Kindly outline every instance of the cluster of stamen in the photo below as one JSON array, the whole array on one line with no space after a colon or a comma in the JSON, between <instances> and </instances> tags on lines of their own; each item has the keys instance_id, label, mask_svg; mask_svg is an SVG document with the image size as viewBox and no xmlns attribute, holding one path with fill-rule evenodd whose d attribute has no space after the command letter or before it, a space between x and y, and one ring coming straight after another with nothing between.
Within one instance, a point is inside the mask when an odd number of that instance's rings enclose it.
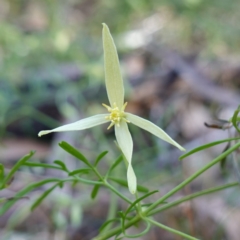
<instances>
[{"instance_id":1,"label":"cluster of stamen","mask_svg":"<svg viewBox=\"0 0 240 240\"><path fill-rule=\"evenodd\" d=\"M126 107L127 103L127 101L121 108L120 110L117 106L115 102L113 105L113 108L105 104L101 104L110 112L109 116L104 117L106 118L106 119L111 121L111 123L108 127L107 129L109 129L114 125L116 124L119 128L121 120L125 120L123 121L130 123L125 117L125 113L124 111Z\"/></svg>"}]
</instances>

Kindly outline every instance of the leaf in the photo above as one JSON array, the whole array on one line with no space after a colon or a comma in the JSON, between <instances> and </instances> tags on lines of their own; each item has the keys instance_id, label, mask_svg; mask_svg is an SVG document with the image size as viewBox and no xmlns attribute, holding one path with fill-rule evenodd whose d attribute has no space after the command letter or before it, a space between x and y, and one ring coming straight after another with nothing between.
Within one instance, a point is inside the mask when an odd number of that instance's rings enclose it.
<instances>
[{"instance_id":1,"label":"leaf","mask_svg":"<svg viewBox=\"0 0 240 240\"><path fill-rule=\"evenodd\" d=\"M16 171L27 161L33 156L35 152L31 151L31 152L20 159L13 167L4 179L3 178L2 184L0 188L1 189L5 188L8 182L9 183L13 178L13 176Z\"/></svg>"},{"instance_id":2,"label":"leaf","mask_svg":"<svg viewBox=\"0 0 240 240\"><path fill-rule=\"evenodd\" d=\"M236 137L238 138L230 138L226 139L213 142L200 146L191 150L185 154L181 155L179 158L179 160L181 160L187 157L188 156L192 155L192 154L200 151L211 147L219 144L235 140L239 140L240 138L240 137Z\"/></svg>"},{"instance_id":3,"label":"leaf","mask_svg":"<svg viewBox=\"0 0 240 240\"><path fill-rule=\"evenodd\" d=\"M50 168L55 169L62 170L62 167L56 167L58 166L42 163L28 162L26 162L25 161L24 166L35 167Z\"/></svg>"},{"instance_id":4,"label":"leaf","mask_svg":"<svg viewBox=\"0 0 240 240\"><path fill-rule=\"evenodd\" d=\"M4 177L5 173L4 175L5 171L4 166L3 164L0 164L0 183L3 181Z\"/></svg>"},{"instance_id":5,"label":"leaf","mask_svg":"<svg viewBox=\"0 0 240 240\"><path fill-rule=\"evenodd\" d=\"M96 159L94 165L96 167L101 159L109 152L107 151L103 151L105 152L100 153Z\"/></svg>"},{"instance_id":6,"label":"leaf","mask_svg":"<svg viewBox=\"0 0 240 240\"><path fill-rule=\"evenodd\" d=\"M75 148L66 142L62 141L63 142L59 143L59 146L64 149L64 150L72 155L78 159L83 162L87 165L92 168L92 166L82 153L81 153Z\"/></svg>"},{"instance_id":7,"label":"leaf","mask_svg":"<svg viewBox=\"0 0 240 240\"><path fill-rule=\"evenodd\" d=\"M25 196L23 197L17 197L19 198L14 197L4 198L0 198L0 203L2 203L13 200L27 199L29 199L29 197Z\"/></svg>"},{"instance_id":8,"label":"leaf","mask_svg":"<svg viewBox=\"0 0 240 240\"><path fill-rule=\"evenodd\" d=\"M109 177L109 179L117 183L122 186L127 187L128 187L128 184L126 180L116 178L112 177ZM146 187L139 185L137 185L137 190L141 192L147 192L149 191Z\"/></svg>"},{"instance_id":9,"label":"leaf","mask_svg":"<svg viewBox=\"0 0 240 240\"><path fill-rule=\"evenodd\" d=\"M100 185L95 185L93 188L93 189L91 193L91 198L94 199L95 199L97 195L100 188Z\"/></svg>"},{"instance_id":10,"label":"leaf","mask_svg":"<svg viewBox=\"0 0 240 240\"><path fill-rule=\"evenodd\" d=\"M64 162L63 164L63 162L59 160L55 160L54 163L60 166L63 171L68 172L69 172L69 171L66 166Z\"/></svg>"},{"instance_id":11,"label":"leaf","mask_svg":"<svg viewBox=\"0 0 240 240\"><path fill-rule=\"evenodd\" d=\"M90 174L88 173L92 170L88 168L84 168L86 169L78 169L73 171L69 173L69 176L73 176L77 174Z\"/></svg>"},{"instance_id":12,"label":"leaf","mask_svg":"<svg viewBox=\"0 0 240 240\"><path fill-rule=\"evenodd\" d=\"M240 111L240 106L239 104L237 111L236 109L234 113L231 122L232 120L233 125L240 134L240 128L238 126L239 118L238 120L238 115Z\"/></svg>"},{"instance_id":13,"label":"leaf","mask_svg":"<svg viewBox=\"0 0 240 240\"><path fill-rule=\"evenodd\" d=\"M27 186L18 192L17 193L11 200L5 203L4 204L0 209L0 216L4 214L18 199L22 197L26 194L30 192L36 188L49 183L52 182L59 182L59 179L55 178L50 178L52 179L45 179L36 183L33 183Z\"/></svg>"},{"instance_id":14,"label":"leaf","mask_svg":"<svg viewBox=\"0 0 240 240\"><path fill-rule=\"evenodd\" d=\"M222 170L224 170L226 163L227 156L220 161L220 166ZM227 144L222 152L222 153L226 151L230 148L230 142L227 143L229 144Z\"/></svg>"},{"instance_id":15,"label":"leaf","mask_svg":"<svg viewBox=\"0 0 240 240\"><path fill-rule=\"evenodd\" d=\"M105 177L106 179L108 176L120 162L123 160L123 156L121 154L111 166L108 171Z\"/></svg>"},{"instance_id":16,"label":"leaf","mask_svg":"<svg viewBox=\"0 0 240 240\"><path fill-rule=\"evenodd\" d=\"M39 205L40 205L43 200L59 185L59 183L58 183L54 185L43 193L33 204L31 207L31 211L32 211Z\"/></svg>"}]
</instances>

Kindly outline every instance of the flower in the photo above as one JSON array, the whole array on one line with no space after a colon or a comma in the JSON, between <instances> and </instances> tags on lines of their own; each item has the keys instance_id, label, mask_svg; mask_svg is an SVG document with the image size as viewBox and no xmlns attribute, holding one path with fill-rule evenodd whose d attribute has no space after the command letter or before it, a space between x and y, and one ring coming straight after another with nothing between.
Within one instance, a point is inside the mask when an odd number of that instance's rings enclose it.
<instances>
[{"instance_id":1,"label":"flower","mask_svg":"<svg viewBox=\"0 0 240 240\"><path fill-rule=\"evenodd\" d=\"M133 144L132 138L128 128L128 123L132 123L175 146L184 152L186 150L176 142L160 128L156 125L149 121L125 111L126 103L124 103L124 88L122 79L117 51L111 34L107 25L103 23L103 44L104 54L105 76L105 80L108 98L110 103L110 106L103 104L104 107L108 110L109 114L100 114L69 124L50 130L39 131L38 137L52 132L71 131L81 130L93 127L105 123L110 122L108 129L114 126L115 130L116 139L119 146L128 163L127 174L128 185L129 189L132 194L136 193L137 182L135 174L131 164L132 160Z\"/></svg>"}]
</instances>

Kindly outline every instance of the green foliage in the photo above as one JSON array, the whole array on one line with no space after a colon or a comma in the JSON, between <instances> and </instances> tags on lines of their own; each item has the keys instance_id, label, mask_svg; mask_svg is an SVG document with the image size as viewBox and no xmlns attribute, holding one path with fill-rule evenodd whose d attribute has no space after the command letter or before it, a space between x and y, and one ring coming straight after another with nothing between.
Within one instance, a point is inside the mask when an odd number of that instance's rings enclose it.
<instances>
[{"instance_id":1,"label":"green foliage","mask_svg":"<svg viewBox=\"0 0 240 240\"><path fill-rule=\"evenodd\" d=\"M2 178L0 189L6 188L10 183L12 180L14 176L14 175L19 168L34 155L34 153L32 150L30 153L26 155L18 161L10 171L5 177L3 177L4 175L4 168L5 167L1 166L1 180Z\"/></svg>"},{"instance_id":2,"label":"green foliage","mask_svg":"<svg viewBox=\"0 0 240 240\"><path fill-rule=\"evenodd\" d=\"M77 149L70 145L66 142L62 141L64 142L59 143L59 146L65 150L65 151L69 153L75 157L79 160L86 164L87 166L92 167L88 160L86 159L84 155L77 150Z\"/></svg>"},{"instance_id":3,"label":"green foliage","mask_svg":"<svg viewBox=\"0 0 240 240\"><path fill-rule=\"evenodd\" d=\"M32 211L41 204L44 199L58 186L59 186L60 183L58 183L54 185L43 193L33 204L31 207L31 209Z\"/></svg>"},{"instance_id":4,"label":"green foliage","mask_svg":"<svg viewBox=\"0 0 240 240\"><path fill-rule=\"evenodd\" d=\"M240 111L240 106L239 104L237 111L236 109L231 120L232 123L236 130L240 133L240 129L238 125L239 125L240 120L240 116L239 118L238 115Z\"/></svg>"},{"instance_id":5,"label":"green foliage","mask_svg":"<svg viewBox=\"0 0 240 240\"><path fill-rule=\"evenodd\" d=\"M91 198L94 199L95 199L99 191L100 187L100 185L95 185L92 190L91 194Z\"/></svg>"},{"instance_id":6,"label":"green foliage","mask_svg":"<svg viewBox=\"0 0 240 240\"><path fill-rule=\"evenodd\" d=\"M213 142L203 145L193 149L190 151L180 156L179 159L181 160L195 153L211 147L216 145L224 143L233 141L234 140L239 140L240 138L240 137L236 137L238 138L230 138L226 139Z\"/></svg>"},{"instance_id":7,"label":"green foliage","mask_svg":"<svg viewBox=\"0 0 240 240\"><path fill-rule=\"evenodd\" d=\"M28 160L33 156L34 152L31 152L19 160L6 175L4 166L0 164L0 171L1 189L8 187L11 180L14 176L17 170L23 166L27 166L33 168L39 168L53 169L67 173L69 177L63 178L48 178L37 182L31 183L16 193L13 197L0 199L1 206L0 209L0 215L6 213L16 202L24 198L29 199L32 192L41 187L43 190L39 197L31 204L30 209L34 210L58 187L62 188L66 183L75 184L88 184L93 186L90 196L91 199L95 199L100 192L103 186L119 197L128 204L127 208L118 212L119 217L116 217L116 213L107 219L100 229L100 234L94 240L103 240L112 237L116 239L121 239L125 237L130 238L138 238L144 235L148 232L152 225L154 225L190 240L198 239L179 231L171 228L153 220L151 216L171 208L177 205L195 198L233 187L239 186L238 182L231 183L197 192L183 197L174 201L169 200L170 197L190 183L199 176L216 164L224 160L229 155L234 153L240 146L239 137L235 137L212 142L198 147L181 156L181 160L186 157L198 152L219 144L225 143L229 143L229 147L222 153L210 162L154 202L148 203L143 202L150 196L158 192L158 190L149 190L146 186L137 185L137 189L136 200L130 200L121 192L119 187L127 187L127 181L123 179L117 178L114 174L120 163L122 163L123 157L119 156L102 175L98 169L106 158L107 151L101 152L95 160L91 161L81 152L66 142L62 142L58 145L65 151L73 156L87 167L77 169L70 171L65 163L61 160L55 160L53 164L39 163ZM130 226L138 226L139 221L146 223L146 228L138 234L132 235L127 234L126 231ZM240 109L236 110L232 119L233 126L238 125L240 120L237 117ZM81 217L73 217L75 223L81 221ZM105 231L111 224L116 224L115 228ZM146 193L142 196L138 197L141 192ZM81 213L78 205L78 212ZM88 178L82 178L83 175ZM238 132L236 127L236 134ZM113 186L111 182L115 183Z\"/></svg>"},{"instance_id":8,"label":"green foliage","mask_svg":"<svg viewBox=\"0 0 240 240\"><path fill-rule=\"evenodd\" d=\"M94 165L95 168L98 164L108 152L109 151L105 151L101 153L100 153L96 159Z\"/></svg>"}]
</instances>

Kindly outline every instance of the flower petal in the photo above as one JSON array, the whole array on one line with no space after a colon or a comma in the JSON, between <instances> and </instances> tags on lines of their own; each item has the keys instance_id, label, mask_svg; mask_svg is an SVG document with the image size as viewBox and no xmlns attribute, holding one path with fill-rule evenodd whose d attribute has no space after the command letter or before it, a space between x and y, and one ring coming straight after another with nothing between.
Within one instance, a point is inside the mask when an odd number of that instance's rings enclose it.
<instances>
[{"instance_id":1,"label":"flower petal","mask_svg":"<svg viewBox=\"0 0 240 240\"><path fill-rule=\"evenodd\" d=\"M119 127L115 125L115 133L117 141L125 157L128 162L127 177L129 190L133 195L136 191L137 182L136 177L134 171L131 164L132 159L133 143L131 135L128 129L127 123L122 121Z\"/></svg>"},{"instance_id":2,"label":"flower petal","mask_svg":"<svg viewBox=\"0 0 240 240\"><path fill-rule=\"evenodd\" d=\"M100 115L95 115L91 117L83 119L79 121L69 124L61 126L57 128L50 130L39 131L38 136L40 137L43 135L53 132L72 131L82 130L85 129L93 127L104 123L108 122L110 121L104 118L109 115L107 114L98 114Z\"/></svg>"},{"instance_id":3,"label":"flower petal","mask_svg":"<svg viewBox=\"0 0 240 240\"><path fill-rule=\"evenodd\" d=\"M112 37L108 27L107 25L103 23L103 34L102 32L103 38L104 59L105 69L105 79L107 92L109 100L111 107L114 107L113 103L116 103L117 107L121 108L123 106L124 100L124 89L123 82L120 69L119 61L117 51Z\"/></svg>"},{"instance_id":4,"label":"flower petal","mask_svg":"<svg viewBox=\"0 0 240 240\"><path fill-rule=\"evenodd\" d=\"M125 113L126 115L127 120L128 120L132 123L145 130L148 131L154 135L175 146L181 150L181 151L185 151L185 149L176 142L166 133L160 128L158 126L147 120L137 116L129 113Z\"/></svg>"}]
</instances>

